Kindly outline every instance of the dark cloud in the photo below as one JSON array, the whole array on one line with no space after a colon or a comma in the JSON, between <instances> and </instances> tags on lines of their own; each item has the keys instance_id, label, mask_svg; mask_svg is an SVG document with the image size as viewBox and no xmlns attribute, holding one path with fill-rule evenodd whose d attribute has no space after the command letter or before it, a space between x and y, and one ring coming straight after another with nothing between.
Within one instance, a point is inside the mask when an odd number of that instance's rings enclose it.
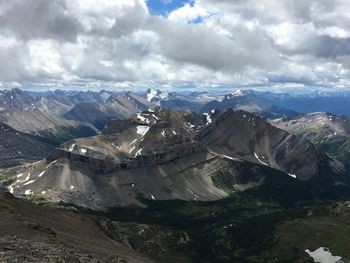
<instances>
[{"instance_id":1,"label":"dark cloud","mask_svg":"<svg viewBox=\"0 0 350 263\"><path fill-rule=\"evenodd\" d=\"M350 55L350 38L334 38L329 36L323 35L325 36L319 36L312 39L308 45L303 51L314 55L318 57L325 58L334 59L339 57L340 56Z\"/></svg>"},{"instance_id":2,"label":"dark cloud","mask_svg":"<svg viewBox=\"0 0 350 263\"><path fill-rule=\"evenodd\" d=\"M177 24L175 25L170 22L166 22L161 19L154 28L160 34L160 43L161 51L166 57L179 62L196 64L216 71L221 70L232 72L240 72L249 66L268 69L276 67L279 62L278 54L274 51L270 44L264 36L258 32L250 32L243 28L237 29L232 37L218 34L214 30L204 26Z\"/></svg>"},{"instance_id":3,"label":"dark cloud","mask_svg":"<svg viewBox=\"0 0 350 263\"><path fill-rule=\"evenodd\" d=\"M4 50L0 48L0 80L3 81L11 81L28 78L29 79L32 77L25 73L26 72L24 63L23 58L24 54L23 49L22 51L20 47L12 47L5 50Z\"/></svg>"},{"instance_id":4,"label":"dark cloud","mask_svg":"<svg viewBox=\"0 0 350 263\"><path fill-rule=\"evenodd\" d=\"M314 56L318 58L328 59L331 60L335 60L339 57L350 55L350 38L339 38L333 37L326 35L321 35L317 36L313 36L304 40L297 48L293 49L282 49L286 54L291 55L303 55Z\"/></svg>"},{"instance_id":5,"label":"dark cloud","mask_svg":"<svg viewBox=\"0 0 350 263\"><path fill-rule=\"evenodd\" d=\"M67 9L65 2L62 0L26 0L24 1L7 1L9 6L6 12L0 14L0 29L11 31L16 35L23 39L32 39L39 38L43 39L50 38L66 41L75 41L78 34L81 29L79 22L74 18L66 15Z\"/></svg>"}]
</instances>

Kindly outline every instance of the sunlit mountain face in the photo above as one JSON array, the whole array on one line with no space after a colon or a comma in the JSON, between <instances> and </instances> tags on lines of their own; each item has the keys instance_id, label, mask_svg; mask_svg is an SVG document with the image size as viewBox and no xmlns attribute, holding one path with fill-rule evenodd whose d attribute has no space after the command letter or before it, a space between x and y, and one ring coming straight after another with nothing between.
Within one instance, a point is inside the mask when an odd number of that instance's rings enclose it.
<instances>
[{"instance_id":1,"label":"sunlit mountain face","mask_svg":"<svg viewBox=\"0 0 350 263\"><path fill-rule=\"evenodd\" d=\"M350 261L349 233L350 213L350 125L349 44L350 2L342 0L303 1L155 0L59 0L55 1L35 0L0 1L0 262L192 262L196 263L227 262L306 262L337 263Z\"/></svg>"}]
</instances>

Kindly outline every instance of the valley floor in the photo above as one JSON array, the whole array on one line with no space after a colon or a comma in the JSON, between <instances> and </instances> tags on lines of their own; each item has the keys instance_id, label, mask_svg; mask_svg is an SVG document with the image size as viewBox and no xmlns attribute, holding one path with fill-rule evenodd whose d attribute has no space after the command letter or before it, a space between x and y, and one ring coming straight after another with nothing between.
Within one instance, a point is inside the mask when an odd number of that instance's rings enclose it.
<instances>
[{"instance_id":1,"label":"valley floor","mask_svg":"<svg viewBox=\"0 0 350 263\"><path fill-rule=\"evenodd\" d=\"M53 208L47 204L35 205L25 200L19 200L7 193L0 195L0 262L177 262L247 262L251 263L276 262L314 262L306 250L314 251L321 247L328 248L332 254L349 260L350 212L349 203L344 201L329 204L311 203L304 202L293 205L273 201L253 191L248 191L218 201L208 202L160 201L142 200L148 208L125 207L113 209L106 213L85 210L62 204Z\"/></svg>"}]
</instances>

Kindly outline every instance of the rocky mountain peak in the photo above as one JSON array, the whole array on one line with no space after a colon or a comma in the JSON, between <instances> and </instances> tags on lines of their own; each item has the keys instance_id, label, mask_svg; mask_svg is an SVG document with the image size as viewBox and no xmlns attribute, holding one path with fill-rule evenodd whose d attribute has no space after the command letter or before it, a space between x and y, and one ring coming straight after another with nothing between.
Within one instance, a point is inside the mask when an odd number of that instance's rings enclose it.
<instances>
[{"instance_id":1,"label":"rocky mountain peak","mask_svg":"<svg viewBox=\"0 0 350 263\"><path fill-rule=\"evenodd\" d=\"M168 98L169 95L168 92L163 92L159 90L153 89L147 89L146 93L146 97L149 102L158 102L167 98Z\"/></svg>"}]
</instances>

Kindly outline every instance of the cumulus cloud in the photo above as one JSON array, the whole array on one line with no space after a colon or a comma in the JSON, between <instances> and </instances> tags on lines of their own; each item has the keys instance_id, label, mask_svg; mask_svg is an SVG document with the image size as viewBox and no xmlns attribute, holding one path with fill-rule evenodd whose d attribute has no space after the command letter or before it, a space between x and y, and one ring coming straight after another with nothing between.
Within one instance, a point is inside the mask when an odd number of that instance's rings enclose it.
<instances>
[{"instance_id":1,"label":"cumulus cloud","mask_svg":"<svg viewBox=\"0 0 350 263\"><path fill-rule=\"evenodd\" d=\"M65 41L74 41L80 30L80 26L79 21L67 14L69 11L65 2L61 0L45 1L47 0L33 0L21 1L15 0L13 1L2 1L1 6L3 11L0 15L0 20L1 30L13 33L15 36L26 40L36 38L46 39L47 38L53 38Z\"/></svg>"},{"instance_id":2,"label":"cumulus cloud","mask_svg":"<svg viewBox=\"0 0 350 263\"><path fill-rule=\"evenodd\" d=\"M236 30L234 35L230 36L222 34L219 34L212 29L206 26L190 25L174 25L170 23L161 23L159 28L161 52L170 59L180 62L194 64L206 67L215 71L242 72L246 67L251 66L259 68L271 69L278 65L279 60L279 56L273 49L268 41L258 32L252 32L242 28Z\"/></svg>"},{"instance_id":3,"label":"cumulus cloud","mask_svg":"<svg viewBox=\"0 0 350 263\"><path fill-rule=\"evenodd\" d=\"M128 86L145 81L159 83L195 83L208 86L250 84L287 83L339 86L349 82L350 33L349 24L350 1L344 0L297 0L293 1L277 0L256 1L252 0L193 0L174 10L169 10L166 17L154 16L150 14L146 0L51 0L16 0L10 1L0 0L0 82L17 81L30 81L51 83L66 82L98 83L109 82L121 87Z\"/></svg>"},{"instance_id":4,"label":"cumulus cloud","mask_svg":"<svg viewBox=\"0 0 350 263\"><path fill-rule=\"evenodd\" d=\"M208 11L202 7L198 6L192 6L189 4L185 4L184 6L180 8L175 10L168 15L168 18L170 21L187 23L190 22L194 21L200 18L203 18L209 15Z\"/></svg>"}]
</instances>

